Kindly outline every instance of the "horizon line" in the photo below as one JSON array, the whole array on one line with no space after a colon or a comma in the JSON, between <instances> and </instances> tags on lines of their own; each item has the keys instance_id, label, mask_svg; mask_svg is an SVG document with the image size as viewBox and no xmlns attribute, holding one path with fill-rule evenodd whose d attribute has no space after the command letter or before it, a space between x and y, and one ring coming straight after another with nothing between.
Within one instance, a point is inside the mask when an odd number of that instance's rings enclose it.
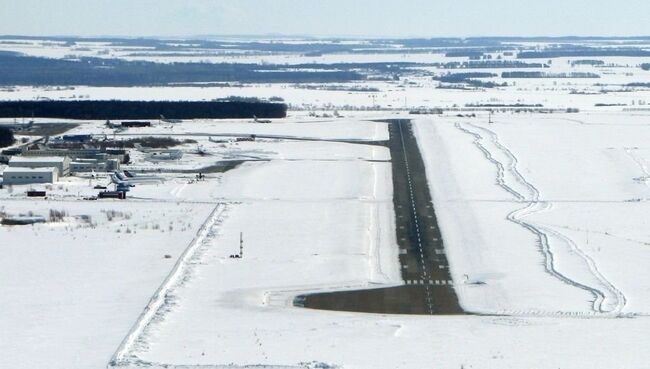
<instances>
[{"instance_id":1,"label":"horizon line","mask_svg":"<svg viewBox=\"0 0 650 369\"><path fill-rule=\"evenodd\" d=\"M557 35L553 36L547 35L525 35L515 36L511 35L505 36L488 35L476 36L418 36L414 35L406 36L364 35L331 35L297 34L267 33L265 34L205 34L183 35L121 35L99 34L88 35L62 34L0 34L0 39L13 38L28 38L32 39L45 38L65 38L88 39L157 39L159 40L167 38L172 39L194 39L207 40L211 38L232 38L243 39L266 38L287 39L294 38L321 40L334 40L341 39L352 40L357 39L366 40L370 39L381 40L446 39L464 40L471 39L501 39L506 40L525 39L554 39L558 40L577 39L587 40L591 39L595 40L620 39L650 39L650 35Z\"/></svg>"}]
</instances>

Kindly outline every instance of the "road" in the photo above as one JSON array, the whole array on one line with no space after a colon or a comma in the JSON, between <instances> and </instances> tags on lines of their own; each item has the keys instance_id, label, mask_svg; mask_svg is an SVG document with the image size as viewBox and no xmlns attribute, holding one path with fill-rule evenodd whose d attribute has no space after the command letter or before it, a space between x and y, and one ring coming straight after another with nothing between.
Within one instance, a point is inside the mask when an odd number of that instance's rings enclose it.
<instances>
[{"instance_id":1,"label":"road","mask_svg":"<svg viewBox=\"0 0 650 369\"><path fill-rule=\"evenodd\" d=\"M380 313L440 315L445 314L463 314L451 278L444 246L430 194L423 161L409 120L389 120L390 140L388 144L391 151L394 193L393 197L396 219L396 233L404 285L396 287L314 294L300 296L295 300L298 305L316 309Z\"/></svg>"}]
</instances>

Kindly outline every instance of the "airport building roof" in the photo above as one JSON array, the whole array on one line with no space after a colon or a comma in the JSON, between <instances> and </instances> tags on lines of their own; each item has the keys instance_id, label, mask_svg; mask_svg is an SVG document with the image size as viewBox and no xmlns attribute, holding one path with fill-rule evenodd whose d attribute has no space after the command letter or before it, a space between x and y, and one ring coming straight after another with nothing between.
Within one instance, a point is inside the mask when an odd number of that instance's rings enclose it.
<instances>
[{"instance_id":1,"label":"airport building roof","mask_svg":"<svg viewBox=\"0 0 650 369\"><path fill-rule=\"evenodd\" d=\"M17 156L13 156L10 160L10 164L21 163L44 163L48 162L55 163L62 163L66 161L66 157L51 156L43 157L29 157Z\"/></svg>"},{"instance_id":2,"label":"airport building roof","mask_svg":"<svg viewBox=\"0 0 650 369\"><path fill-rule=\"evenodd\" d=\"M38 168L24 167L6 167L3 172L4 174L15 173L44 173L57 172L58 174L58 169L54 167L42 167Z\"/></svg>"}]
</instances>

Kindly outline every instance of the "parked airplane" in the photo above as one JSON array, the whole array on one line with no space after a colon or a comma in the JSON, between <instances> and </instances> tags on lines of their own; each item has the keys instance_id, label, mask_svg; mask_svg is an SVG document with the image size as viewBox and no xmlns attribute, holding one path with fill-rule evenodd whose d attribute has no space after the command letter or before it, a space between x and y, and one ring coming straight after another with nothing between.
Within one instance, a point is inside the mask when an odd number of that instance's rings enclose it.
<instances>
[{"instance_id":1,"label":"parked airplane","mask_svg":"<svg viewBox=\"0 0 650 369\"><path fill-rule=\"evenodd\" d=\"M150 183L159 183L164 181L161 177L153 176L137 176L127 171L123 172L115 171L111 175L111 181L117 185L121 185L134 186L135 184Z\"/></svg>"}]
</instances>

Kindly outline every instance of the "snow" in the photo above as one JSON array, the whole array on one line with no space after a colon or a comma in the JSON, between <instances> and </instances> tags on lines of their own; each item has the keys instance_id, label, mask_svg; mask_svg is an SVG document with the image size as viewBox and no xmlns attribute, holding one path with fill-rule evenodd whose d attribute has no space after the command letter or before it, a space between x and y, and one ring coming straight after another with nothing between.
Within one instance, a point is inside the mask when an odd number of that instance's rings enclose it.
<instances>
[{"instance_id":1,"label":"snow","mask_svg":"<svg viewBox=\"0 0 650 369\"><path fill-rule=\"evenodd\" d=\"M235 201L194 265L188 266L189 277L166 294L171 303L146 324L132 346L124 347L124 366L150 365L158 367L209 366L313 367L320 365L356 368L408 368L432 364L439 368L521 368L533 362L540 368L585 368L618 366L637 367L645 365L646 331L650 326L643 298L647 292L639 278L648 259L640 224L629 224L623 214L632 214L643 223L644 203L623 200L590 202L587 193L577 202L546 198L550 185L535 183L548 166L539 165L567 157L566 151L592 155L589 150L602 151L601 144L633 146L634 142L608 141L604 125L610 115L553 116L540 115L495 115L495 124L480 123L487 117L473 119L450 117L416 121L415 128L425 159L454 279L459 282L467 272L471 280L486 281L486 285L455 285L465 309L495 316L427 317L360 314L306 310L291 306L293 296L307 292L401 283L396 267L390 223L389 189L371 191L366 161L275 160L265 163L251 163L225 174L216 192ZM504 181L525 196L518 202L496 182L496 168L473 143L474 137L455 126L459 120L462 127L488 135L474 127L484 127L498 133L499 141L516 157L521 176L538 188L540 199L554 206L521 219L569 237L597 266L602 276L625 295L626 306L616 311L616 293L606 294L600 311L595 311L592 293L561 281L544 269L543 257L533 234L504 219L508 213L524 206L531 189L513 182L513 173L504 173ZM581 282L598 286L600 282L574 253L559 253L554 242L550 244L557 257L556 269ZM552 225L551 221L577 229L591 228L589 249L574 233ZM613 115L626 127L639 127L644 117ZM572 179L583 177L582 171L596 170L575 160ZM238 252L239 231L244 233L244 259L228 258ZM370 219L380 234L374 242L366 230ZM588 143L577 149L571 136L589 137ZM620 172L610 172L605 183L616 186ZM484 142L496 159L506 161L497 148ZM638 174L634 165L623 165L630 180ZM618 222L609 221L612 210L621 214ZM640 135L621 134L621 139L638 140ZM560 129L567 139L551 141ZM590 125L571 123L566 119L594 122ZM605 245L611 234L621 240ZM607 340L607 349L593 343ZM525 144L539 137L538 146ZM605 214L595 222L593 213ZM627 191L644 184L632 183ZM374 211L376 216L362 215Z\"/></svg>"},{"instance_id":2,"label":"snow","mask_svg":"<svg viewBox=\"0 0 650 369\"><path fill-rule=\"evenodd\" d=\"M182 205L158 203L155 208L147 208L135 203L58 201L2 200L1 210L10 214L26 214L30 211L47 218L50 209L67 211L65 222L40 224L32 226L0 226L0 247L4 256L0 261L0 302L3 312L0 322L0 348L2 367L103 368L154 291L168 272L173 259L164 259L165 253L177 257L189 243L197 227L206 217L210 207L202 204ZM81 215L91 216L93 224L88 224L75 218ZM113 221L108 220L107 212L114 212Z\"/></svg>"},{"instance_id":3,"label":"snow","mask_svg":"<svg viewBox=\"0 0 650 369\"><path fill-rule=\"evenodd\" d=\"M62 157L12 157L10 161L10 165L16 165L16 166L24 164L39 163L63 164L66 160Z\"/></svg>"},{"instance_id":4,"label":"snow","mask_svg":"<svg viewBox=\"0 0 650 369\"><path fill-rule=\"evenodd\" d=\"M350 131L339 131L343 123L296 116L271 124L191 122L182 130L205 146L208 157L192 154L195 144L182 145L185 155L178 163L162 163L163 168L190 168L203 162L257 158L223 174L208 174L206 181L193 181L191 176L163 172L164 183L136 185L127 201L81 202L75 199L98 181L66 178L50 188L50 201L24 200L20 186L2 194L4 210L15 215L37 209L37 215L47 215L48 209L67 209L67 222L1 229L4 251L13 258L4 258L1 293L8 312L2 320L4 362L11 366L104 367L111 358L125 367L162 367L240 365L315 367L322 364L353 368L393 368L434 365L441 368L521 368L534 362L543 368L641 367L647 362L647 290L639 279L648 261L644 215L648 188L644 181L649 153L644 147L645 114L495 114L492 126L485 123L487 117L467 118L448 116L417 120L414 129L422 149L454 280L482 280L486 285L455 285L462 304L467 310L503 316L428 317L362 314L308 310L291 306L294 296L308 292L402 284L394 238L389 155L387 148L363 144L363 140L386 139L386 125L365 120L379 118L376 112L346 119ZM516 170L553 207L521 219L562 234L593 259L603 277L624 294L626 303L617 320L613 293L602 301L603 312L595 312L592 293L557 280L544 269L543 257L533 234L504 219L507 214L527 204L497 184L497 168L473 142L476 138L456 125L489 138L481 141L496 160L507 161L508 156L490 141L488 128L517 160ZM197 129L206 134L263 133L317 139L305 141L267 139L251 142L217 144L195 134ZM572 278L603 288L574 253L558 253L557 268ZM504 182L527 198L533 195L510 172L504 172ZM132 219L107 222L101 210L129 211ZM87 227L73 215L91 214L96 228ZM101 122L89 122L76 129L81 132L101 129ZM238 252L240 231L244 238L244 259L229 258ZM218 206L219 210L198 236L198 229ZM27 359L26 347L40 349L40 355ZM358 144L320 140L328 138L360 140ZM136 154L134 167L146 165ZM44 233L54 242L42 243ZM607 349L593 343L607 341ZM127 226L137 232L126 235Z\"/></svg>"},{"instance_id":5,"label":"snow","mask_svg":"<svg viewBox=\"0 0 650 369\"><path fill-rule=\"evenodd\" d=\"M28 167L12 166L13 167L8 167L3 170L2 173L17 173L38 174L47 174L58 173L58 169L55 167L50 167L32 168Z\"/></svg>"},{"instance_id":6,"label":"snow","mask_svg":"<svg viewBox=\"0 0 650 369\"><path fill-rule=\"evenodd\" d=\"M224 314L212 315L198 327L184 320L169 324L186 329L177 334L189 334L184 338L167 336L173 345L157 349L159 359L181 361L189 366L219 367L214 363L243 365L248 364L271 363L261 368L308 367L299 363L318 362L345 368L406 368L434 366L442 369L467 368L520 368L535 363L535 367L546 368L570 367L574 368L643 367L647 361L646 348L648 341L646 335L647 324L642 324L637 320L612 320L594 321L568 318L561 322L550 318L527 319L503 317L442 317L438 318L381 316L373 317L344 313L320 313L296 309L291 312L291 320L283 321L284 325L272 325L268 323L287 315L268 309L255 315L241 312L241 308L234 306L222 307ZM187 308L182 317L205 313L205 309ZM612 339L612 332L616 332L617 339ZM215 304L210 299L205 304Z\"/></svg>"},{"instance_id":7,"label":"snow","mask_svg":"<svg viewBox=\"0 0 650 369\"><path fill-rule=\"evenodd\" d=\"M192 140L173 148L183 151L182 159L152 162L145 151L133 150L127 170L160 170L155 183L138 183L124 200L81 200L98 193L93 186L110 182L105 174L61 178L53 185L11 186L0 190L0 217L49 217L50 210L63 211L63 220L27 226L0 226L1 367L104 368L111 363L124 368L236 368L466 368L640 368L647 367L650 323L648 276L650 237L647 229L650 193L650 115L645 110L650 90L622 88L625 83L643 81L650 75L636 66L645 58L598 58L615 67L570 67L571 58L557 58L545 72L595 72L601 79L516 79L507 87L472 91L443 89L427 76L398 81L362 83L377 92L333 91L325 85L254 84L231 87L0 87L0 99L206 99L232 96L281 97L292 106L288 118L258 125L248 120L194 120L115 132L100 121L84 121L68 133L108 135L120 139L161 136ZM414 118L414 132L421 150L455 288L464 309L473 315L455 316L401 316L309 310L292 306L293 298L304 293L402 285L395 238L390 151L374 142L388 140L387 124L372 121L381 118ZM75 47L29 40L21 45L1 44L0 48L57 58L70 54L170 62L183 60L287 62L451 61L438 54L335 54L312 58L291 54L264 55L193 55L170 57L139 49L84 42ZM494 113L490 120L484 111L457 111L438 116L407 116L404 109L422 107L464 108L466 104L519 104L541 104L550 109L580 108L577 114ZM206 173L203 181L193 172L230 162L240 165L224 173ZM308 110L340 111L344 118L308 117ZM47 189L49 199L33 200L24 196L27 189ZM257 135L254 142L236 142L235 137ZM243 258L230 258L239 253L240 233L244 240ZM624 104L597 108L597 103ZM447 70L421 67L439 74Z\"/></svg>"},{"instance_id":8,"label":"snow","mask_svg":"<svg viewBox=\"0 0 650 369\"><path fill-rule=\"evenodd\" d=\"M118 347L124 347L127 358L155 344L148 338L159 329L160 316L156 315L152 325L133 325L156 289L164 297L162 305L153 304L144 312L170 311L162 317L176 316L177 299L200 304L206 288L214 293L253 302L252 311L267 303L259 297L268 294L270 286L277 295L273 304L284 310L298 291L364 287L378 283L401 284L393 231L390 156L387 148L364 144L365 140L386 140L386 124L360 120L295 122L290 120L266 125L238 122L188 122L178 126L205 146L209 159L191 153L194 144L184 145L188 162L159 163L168 169L193 167L202 160L249 160L253 152L258 157L225 174L207 174L205 181L194 181L191 175L163 173L161 183L139 184L129 192L128 200L83 202L79 198L97 193L91 188L104 179L66 177L53 185L45 185L49 200L37 202L24 199L24 186L15 186L0 193L8 213L21 213L32 209L46 216L49 208L65 210L69 215L64 223L48 223L37 228L2 228L3 240L14 245L8 252L16 258L31 255L56 253L59 268L46 268L55 276L17 273L24 263L4 264L6 275L21 275L14 287L4 286L3 296L13 296L34 284L42 283L45 293L29 294L27 301L43 299L50 308L42 309L42 303L18 313L23 300L12 299L10 319L2 320L3 328L12 341L3 344L10 366L25 361L25 347L32 347L35 337L48 337L48 342L65 342L70 349L58 351L44 343L41 355L28 363L38 366L48 362L53 367L65 367L75 362L86 368L104 366ZM208 141L209 136L194 136L197 129L210 134L234 132L283 135L308 140L264 139L259 141L215 143ZM244 231L246 258L238 260L227 258L238 251L239 231ZM105 222L103 209L130 213L129 218ZM36 328L26 328L27 314L35 315L40 311L44 321ZM60 317L77 314L79 321L66 331ZM90 132L102 126L101 121L81 124L79 132ZM77 217L82 214L90 215L97 224L85 226ZM50 233L56 249L42 242L44 232ZM134 166L145 166L143 159L134 154ZM76 354L72 349L90 346L85 354ZM72 309L59 300L79 302ZM330 141L326 139L355 141L359 144ZM41 257L40 263L49 263L52 257ZM216 207L220 210L211 217L207 214ZM212 219L197 233L206 218ZM290 250L286 246L303 244ZM35 274L46 267L34 268ZM206 280L218 283L201 284Z\"/></svg>"},{"instance_id":9,"label":"snow","mask_svg":"<svg viewBox=\"0 0 650 369\"><path fill-rule=\"evenodd\" d=\"M495 313L507 310L533 314L575 313L584 314L647 314L648 290L640 284L637 266L650 258L644 239L648 234L629 233L631 229L645 229L643 213L648 211L646 203L648 188L634 179L645 175L637 165L643 157L630 157L631 148L643 145L645 131L650 127L639 123L647 118L617 114L580 114L549 117L530 116L525 119L510 115L496 115L493 124L487 124L485 116L473 119L451 117L417 122L416 128L427 163L427 169L445 241L448 245L451 269L456 280L464 275L486 282L485 286L460 291L462 305L471 312ZM614 221L622 216L625 222Z\"/></svg>"},{"instance_id":10,"label":"snow","mask_svg":"<svg viewBox=\"0 0 650 369\"><path fill-rule=\"evenodd\" d=\"M222 320L233 307L238 307L244 315L241 319L254 316L267 307L274 311L289 309L294 295L307 291L365 287L372 283L401 284L393 231L390 163L353 159L303 160L275 160L265 163L252 163L225 174L215 193L219 196L238 202L228 209L224 219L202 251L196 257L197 263L187 266L187 274L192 276L173 287L164 295L175 302L159 311L154 319L142 323L144 333L135 340L132 347L126 346L117 361L132 357L148 362L176 363L167 361L166 347L177 346L181 331L204 340L203 334L194 332L216 324L205 320L209 316ZM232 259L228 257L239 252L239 231L244 235L244 259ZM292 314L279 314L275 324L291 324ZM347 144L347 148L354 151L356 145ZM342 151L346 148L339 145L338 150Z\"/></svg>"},{"instance_id":11,"label":"snow","mask_svg":"<svg viewBox=\"0 0 650 369\"><path fill-rule=\"evenodd\" d=\"M618 73L615 79L584 80L531 79L519 80L508 80L511 86L482 90L437 89L438 83L427 79L412 79L417 84L408 86L395 82L369 82L362 84L367 87L378 88L378 92L319 90L284 84L255 84L232 87L179 86L157 87L101 87L77 86L72 90L53 90L49 88L25 86L8 89L0 89L0 100L49 99L61 100L72 99L89 99L108 100L118 98L122 100L141 100L144 96L149 100L210 100L235 96L256 97L266 99L275 96L281 97L295 109L352 110L356 109L371 110L387 109L394 110L405 110L422 107L438 107L449 108L462 107L468 104L540 104L549 109L578 108L582 110L619 111L625 108L648 108L644 105L638 106L633 104L650 101L650 88L624 88L621 84L648 80L650 72L641 71L637 77L622 79ZM623 104L627 106L594 107L596 103ZM594 83L605 83L605 87L596 87ZM360 84L347 84L352 88Z\"/></svg>"},{"instance_id":12,"label":"snow","mask_svg":"<svg viewBox=\"0 0 650 369\"><path fill-rule=\"evenodd\" d=\"M188 120L181 123L154 123L153 127L133 128L115 132L110 128L106 127L105 121L79 122L80 126L69 131L70 134L77 134L83 132L87 134L106 135L114 135L127 138L151 135L173 136L208 137L218 138L256 135L268 138L289 139L323 140L380 141L388 139L387 131L379 124L370 121L354 120L343 118L334 121L325 119L308 121L299 116L275 120L274 123L255 123L251 120Z\"/></svg>"}]
</instances>

